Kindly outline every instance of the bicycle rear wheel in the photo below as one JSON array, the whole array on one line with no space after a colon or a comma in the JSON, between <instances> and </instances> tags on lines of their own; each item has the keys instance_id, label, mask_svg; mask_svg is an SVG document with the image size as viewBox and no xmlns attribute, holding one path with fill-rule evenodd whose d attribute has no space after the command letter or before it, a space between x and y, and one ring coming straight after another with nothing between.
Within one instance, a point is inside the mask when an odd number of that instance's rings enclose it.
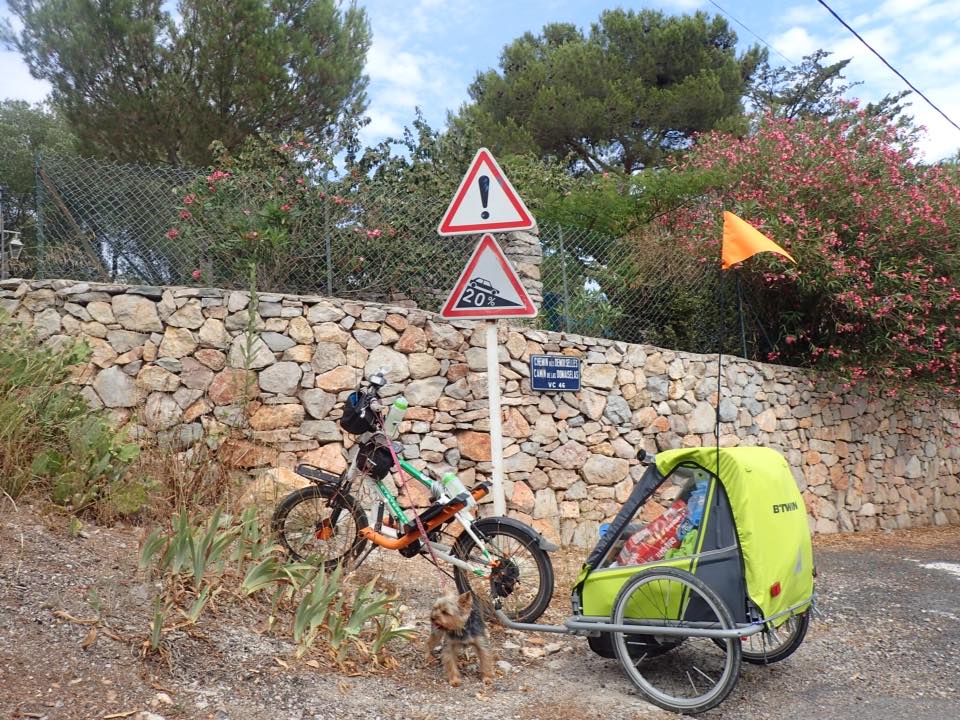
<instances>
[{"instance_id":1,"label":"bicycle rear wheel","mask_svg":"<svg viewBox=\"0 0 960 720\"><path fill-rule=\"evenodd\" d=\"M327 571L341 564L347 565L362 552L367 542L358 532L368 524L366 516L352 496L335 487L311 485L295 491L283 499L276 509L270 526L280 542L295 560L304 560L313 557L319 558Z\"/></svg>"}]
</instances>

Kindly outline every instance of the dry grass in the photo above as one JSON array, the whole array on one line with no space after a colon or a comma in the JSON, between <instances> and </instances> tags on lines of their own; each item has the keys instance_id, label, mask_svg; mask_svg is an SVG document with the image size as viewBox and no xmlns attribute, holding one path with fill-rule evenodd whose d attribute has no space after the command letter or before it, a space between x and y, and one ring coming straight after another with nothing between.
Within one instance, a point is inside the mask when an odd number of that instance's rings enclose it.
<instances>
[{"instance_id":1,"label":"dry grass","mask_svg":"<svg viewBox=\"0 0 960 720\"><path fill-rule=\"evenodd\" d=\"M187 450L179 451L172 448L153 445L145 447L137 461L130 467L129 472L138 475L149 488L149 499L142 514L143 521L163 520L185 509L195 512L202 509L211 509L217 506L230 507L238 489L239 483L230 470L220 461L218 450L210 448L204 440Z\"/></svg>"}]
</instances>

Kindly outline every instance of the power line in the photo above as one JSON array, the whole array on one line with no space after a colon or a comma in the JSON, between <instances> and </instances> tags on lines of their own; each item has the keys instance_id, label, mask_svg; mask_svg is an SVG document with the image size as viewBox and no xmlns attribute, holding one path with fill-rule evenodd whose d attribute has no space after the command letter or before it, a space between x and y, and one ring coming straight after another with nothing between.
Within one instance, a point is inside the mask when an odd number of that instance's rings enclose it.
<instances>
[{"instance_id":1,"label":"power line","mask_svg":"<svg viewBox=\"0 0 960 720\"><path fill-rule=\"evenodd\" d=\"M787 57L755 32L745 24L726 10L713 0L708 0L710 3L727 16L742 27L748 32L782 58L792 65L797 65L794 61Z\"/></svg>"},{"instance_id":2,"label":"power line","mask_svg":"<svg viewBox=\"0 0 960 720\"><path fill-rule=\"evenodd\" d=\"M848 24L823 0L817 1L825 8L848 30L906 84L954 127L960 131L960 126L955 122L942 110L935 104L921 91L915 86L901 73L895 68L876 50L860 35Z\"/></svg>"}]
</instances>

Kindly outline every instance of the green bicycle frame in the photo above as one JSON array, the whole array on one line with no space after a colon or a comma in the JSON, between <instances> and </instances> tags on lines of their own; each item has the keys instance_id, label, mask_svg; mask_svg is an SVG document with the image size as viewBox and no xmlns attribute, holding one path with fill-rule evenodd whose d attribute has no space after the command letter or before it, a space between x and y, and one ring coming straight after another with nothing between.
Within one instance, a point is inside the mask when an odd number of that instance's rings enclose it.
<instances>
[{"instance_id":1,"label":"green bicycle frame","mask_svg":"<svg viewBox=\"0 0 960 720\"><path fill-rule=\"evenodd\" d=\"M401 526L406 526L411 522L408 516L399 503L397 498L384 483L383 480L376 480L375 486L385 501L390 513ZM472 537L486 562L490 562L492 557L483 540L475 534L472 528L473 518L462 509L456 516L463 526L465 531ZM432 490L433 486L433 481L426 477L421 472L404 460L398 458L402 471L419 482L425 487ZM489 573L488 569L476 567L466 567L469 571L480 577L486 577ZM446 558L452 562L459 563L450 557Z\"/></svg>"},{"instance_id":2,"label":"green bicycle frame","mask_svg":"<svg viewBox=\"0 0 960 720\"><path fill-rule=\"evenodd\" d=\"M400 505L397 498L386 486L382 480L376 480L376 486L381 495L384 499L391 514L400 524L405 525L410 524L410 519ZM433 484L431 480L425 477L421 472L411 465L405 460L399 460L400 466L404 473L408 474L427 488L431 489Z\"/></svg>"}]
</instances>

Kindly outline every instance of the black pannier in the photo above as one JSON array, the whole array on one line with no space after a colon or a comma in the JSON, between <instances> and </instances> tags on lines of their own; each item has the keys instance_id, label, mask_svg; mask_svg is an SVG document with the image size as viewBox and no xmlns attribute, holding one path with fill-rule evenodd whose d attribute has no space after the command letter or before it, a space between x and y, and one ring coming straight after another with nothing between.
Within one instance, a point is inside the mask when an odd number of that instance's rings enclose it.
<instances>
[{"instance_id":1,"label":"black pannier","mask_svg":"<svg viewBox=\"0 0 960 720\"><path fill-rule=\"evenodd\" d=\"M369 397L363 393L353 392L345 404L343 414L339 421L342 428L349 433L358 435L375 430L376 414L369 406Z\"/></svg>"},{"instance_id":2,"label":"black pannier","mask_svg":"<svg viewBox=\"0 0 960 720\"><path fill-rule=\"evenodd\" d=\"M390 471L393 466L393 458L388 448L371 440L364 443L360 446L357 457L357 467L362 471L377 480L383 479Z\"/></svg>"}]
</instances>

